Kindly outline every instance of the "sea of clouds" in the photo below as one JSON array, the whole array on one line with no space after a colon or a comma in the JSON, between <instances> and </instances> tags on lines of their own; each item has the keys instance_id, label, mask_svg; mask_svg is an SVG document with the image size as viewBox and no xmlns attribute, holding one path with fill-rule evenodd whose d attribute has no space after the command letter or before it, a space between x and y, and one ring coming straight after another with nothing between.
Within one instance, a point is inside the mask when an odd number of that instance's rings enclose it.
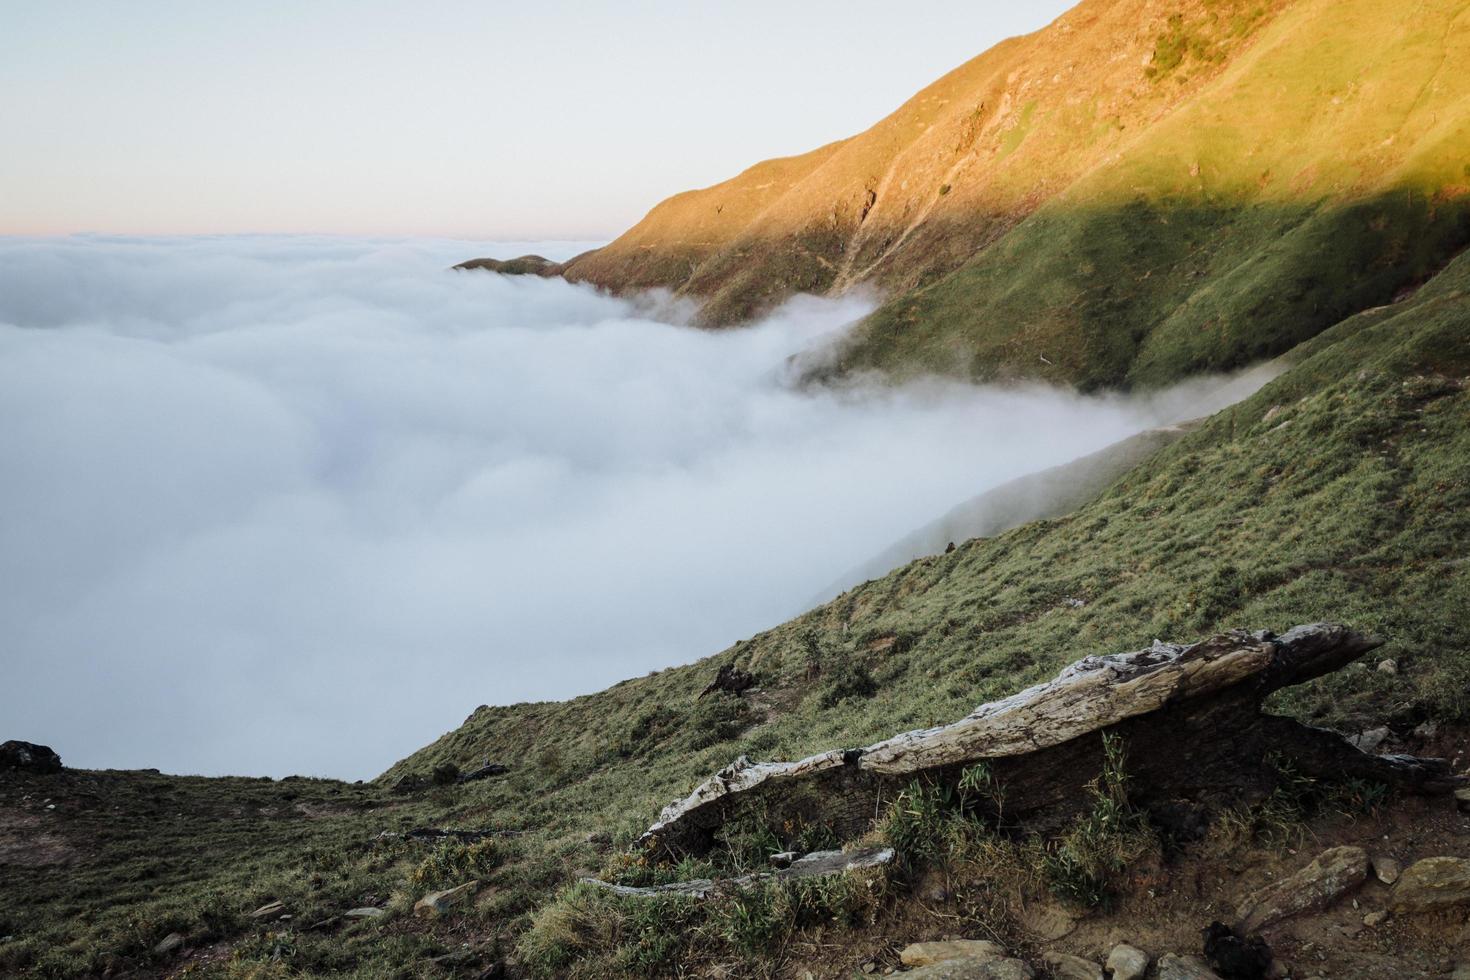
<instances>
[{"instance_id":1,"label":"sea of clouds","mask_svg":"<svg viewBox=\"0 0 1470 980\"><path fill-rule=\"evenodd\" d=\"M1040 388L979 387L947 382L805 391L790 383L787 358L833 337L868 308L862 300L797 299L751 328L711 333L679 325L674 305L618 300L561 281L448 271L447 265L473 255L574 254L577 243L482 243L293 237L155 238L0 239L0 736L51 743L70 765L192 772L369 776L458 723L477 704L562 698L711 653L802 611L802 600L904 534L990 486L1094 451L1141 429L1198 415L1244 395L1265 378L1200 382L1147 398L1089 397Z\"/></svg>"}]
</instances>

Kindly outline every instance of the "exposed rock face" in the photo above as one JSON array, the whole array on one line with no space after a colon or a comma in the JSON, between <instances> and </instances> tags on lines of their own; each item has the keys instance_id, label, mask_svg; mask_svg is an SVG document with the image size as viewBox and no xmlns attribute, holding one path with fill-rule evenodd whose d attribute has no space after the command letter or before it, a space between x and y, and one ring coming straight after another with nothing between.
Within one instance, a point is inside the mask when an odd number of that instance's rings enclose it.
<instances>
[{"instance_id":1,"label":"exposed rock face","mask_svg":"<svg viewBox=\"0 0 1470 980\"><path fill-rule=\"evenodd\" d=\"M1390 897L1390 903L1393 909L1401 911L1434 911L1470 905L1470 860L1454 857L1442 856L1423 859L1411 865L1402 873Z\"/></svg>"},{"instance_id":2,"label":"exposed rock face","mask_svg":"<svg viewBox=\"0 0 1470 980\"><path fill-rule=\"evenodd\" d=\"M1239 927L1241 932L1252 933L1301 913L1327 909L1340 898L1366 881L1369 871L1369 857L1361 847L1336 847L1324 852L1300 871L1259 891L1247 899L1240 910Z\"/></svg>"},{"instance_id":3,"label":"exposed rock face","mask_svg":"<svg viewBox=\"0 0 1470 980\"><path fill-rule=\"evenodd\" d=\"M1382 642L1337 625L1315 623L1282 634L1233 632L1185 646L1158 642L1146 650L1110 656L1088 656L1063 670L1056 679L980 707L958 723L907 733L862 748L833 750L793 762L754 763L742 757L666 808L642 841L670 855L706 852L712 845L714 832L746 803L759 803L771 818L793 817L820 820L845 837L864 831L878 803L920 774L953 781L964 767L985 761L1004 796L1006 818L1041 832L1062 825L1086 804L1085 786L1102 771L1102 732L1149 748L1128 756L1131 799L1144 809L1156 802L1165 814L1181 799L1207 804L1257 798L1273 788L1277 773L1266 761L1273 753L1287 757L1299 771L1312 775L1369 777L1425 792L1447 791L1459 784L1441 761L1363 754L1338 735L1260 712L1260 703L1271 691L1336 670Z\"/></svg>"},{"instance_id":4,"label":"exposed rock face","mask_svg":"<svg viewBox=\"0 0 1470 980\"><path fill-rule=\"evenodd\" d=\"M1004 958L1007 951L998 944L987 940L945 940L914 943L907 946L900 952L900 960L903 965L909 967L925 966L950 960L969 958L973 959Z\"/></svg>"},{"instance_id":5,"label":"exposed rock face","mask_svg":"<svg viewBox=\"0 0 1470 980\"><path fill-rule=\"evenodd\" d=\"M23 741L13 740L0 744L0 770L10 769L45 774L60 772L63 767L59 755L49 747Z\"/></svg>"},{"instance_id":6,"label":"exposed rock face","mask_svg":"<svg viewBox=\"0 0 1470 980\"><path fill-rule=\"evenodd\" d=\"M847 851L820 851L810 853L791 862L788 867L770 872L750 874L724 879L698 879L644 887L624 886L592 878L582 880L621 895L633 897L653 897L667 895L680 895L700 899L749 887L766 881L829 876L883 866L891 863L895 856L892 848L868 847Z\"/></svg>"}]
</instances>

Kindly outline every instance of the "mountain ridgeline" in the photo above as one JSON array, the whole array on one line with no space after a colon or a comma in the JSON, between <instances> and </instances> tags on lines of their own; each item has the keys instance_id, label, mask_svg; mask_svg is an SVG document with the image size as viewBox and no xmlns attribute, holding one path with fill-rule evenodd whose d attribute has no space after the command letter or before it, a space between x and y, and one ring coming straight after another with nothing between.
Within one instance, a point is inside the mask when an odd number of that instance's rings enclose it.
<instances>
[{"instance_id":1,"label":"mountain ridgeline","mask_svg":"<svg viewBox=\"0 0 1470 980\"><path fill-rule=\"evenodd\" d=\"M1086 0L1040 32L1004 42L941 78L866 132L795 157L762 162L724 183L670 197L614 242L565 263L564 276L619 293L657 287L700 301L702 323L726 327L755 317L795 293L839 294L854 289L876 289L887 301L852 334L836 363L837 373L876 369L893 376L935 373L978 379L1028 377L1091 387L1162 384L1192 372L1232 368L1285 351L1357 310L1381 304L1425 280L1470 239L1470 20L1464 0L1424 0L1408 16L1400 0Z\"/></svg>"}]
</instances>

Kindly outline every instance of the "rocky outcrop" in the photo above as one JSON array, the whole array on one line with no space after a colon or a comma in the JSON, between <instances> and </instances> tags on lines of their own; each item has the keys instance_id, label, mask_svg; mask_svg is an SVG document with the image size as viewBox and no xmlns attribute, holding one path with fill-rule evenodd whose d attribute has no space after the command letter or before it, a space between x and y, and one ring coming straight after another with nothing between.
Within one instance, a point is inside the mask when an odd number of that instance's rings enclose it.
<instances>
[{"instance_id":1,"label":"rocky outcrop","mask_svg":"<svg viewBox=\"0 0 1470 980\"><path fill-rule=\"evenodd\" d=\"M1397 911L1436 911L1453 908L1470 907L1470 859L1442 856L1423 859L1409 866L1398 879L1390 898L1391 907Z\"/></svg>"},{"instance_id":2,"label":"rocky outcrop","mask_svg":"<svg viewBox=\"0 0 1470 980\"><path fill-rule=\"evenodd\" d=\"M1196 808L1257 798L1272 790L1278 775L1267 759L1282 756L1307 775L1367 777L1424 792L1449 791L1460 782L1442 761L1365 754L1338 735L1261 712L1261 701L1273 691L1336 670L1382 642L1334 624L1311 624L1282 633L1237 631L1187 645L1159 642L1134 653L1086 657L1064 669L1057 678L981 707L953 724L901 734L861 748L836 749L793 762L755 763L742 757L669 806L643 836L642 844L671 856L708 851L715 831L747 804L759 804L770 819L817 819L844 837L863 832L879 804L920 774L955 781L963 768L985 762L1004 799L1006 819L1040 832L1060 826L1086 806L1086 788L1103 766L1103 732L1148 748L1128 756L1130 799L1145 809L1156 803L1155 820L1197 823L1196 814L1179 815L1181 799Z\"/></svg>"},{"instance_id":3,"label":"rocky outcrop","mask_svg":"<svg viewBox=\"0 0 1470 980\"><path fill-rule=\"evenodd\" d=\"M1253 894L1241 906L1238 928L1241 932L1253 933L1299 914L1324 910L1368 879L1370 858L1361 847L1345 846L1325 851L1300 871Z\"/></svg>"},{"instance_id":4,"label":"rocky outcrop","mask_svg":"<svg viewBox=\"0 0 1470 980\"><path fill-rule=\"evenodd\" d=\"M63 768L60 756L48 746L23 741L11 740L0 744L0 770L17 770L40 774L59 773Z\"/></svg>"},{"instance_id":5,"label":"rocky outcrop","mask_svg":"<svg viewBox=\"0 0 1470 980\"><path fill-rule=\"evenodd\" d=\"M643 887L620 885L593 878L583 878L585 882L626 897L654 897L675 895L701 899L740 890L769 881L782 881L801 878L828 877L860 870L882 867L891 863L895 856L892 849L883 847L867 847L846 851L820 851L810 853L791 862L789 866L776 870L721 879L697 879Z\"/></svg>"}]
</instances>

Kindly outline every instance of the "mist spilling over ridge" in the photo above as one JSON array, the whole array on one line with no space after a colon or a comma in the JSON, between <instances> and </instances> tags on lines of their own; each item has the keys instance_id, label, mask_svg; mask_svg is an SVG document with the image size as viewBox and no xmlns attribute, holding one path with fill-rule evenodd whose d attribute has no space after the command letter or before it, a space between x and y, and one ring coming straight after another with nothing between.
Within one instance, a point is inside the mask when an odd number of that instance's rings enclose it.
<instances>
[{"instance_id":1,"label":"mist spilling over ridge","mask_svg":"<svg viewBox=\"0 0 1470 980\"><path fill-rule=\"evenodd\" d=\"M0 243L0 637L11 664L0 707L11 729L63 745L77 766L366 777L431 738L478 704L561 698L705 655L802 611L801 600L957 503L999 483L1090 453L1142 429L1203 415L1257 385L1212 378L1141 396L1084 396L1038 387L986 387L946 381L801 390L788 379L787 358L825 342L871 308L864 300L797 297L750 329L714 333L676 324L680 310L556 280L446 271L464 254L518 254L531 244L243 237L236 238L6 240ZM579 246L540 243L535 250L563 259Z\"/></svg>"}]
</instances>

